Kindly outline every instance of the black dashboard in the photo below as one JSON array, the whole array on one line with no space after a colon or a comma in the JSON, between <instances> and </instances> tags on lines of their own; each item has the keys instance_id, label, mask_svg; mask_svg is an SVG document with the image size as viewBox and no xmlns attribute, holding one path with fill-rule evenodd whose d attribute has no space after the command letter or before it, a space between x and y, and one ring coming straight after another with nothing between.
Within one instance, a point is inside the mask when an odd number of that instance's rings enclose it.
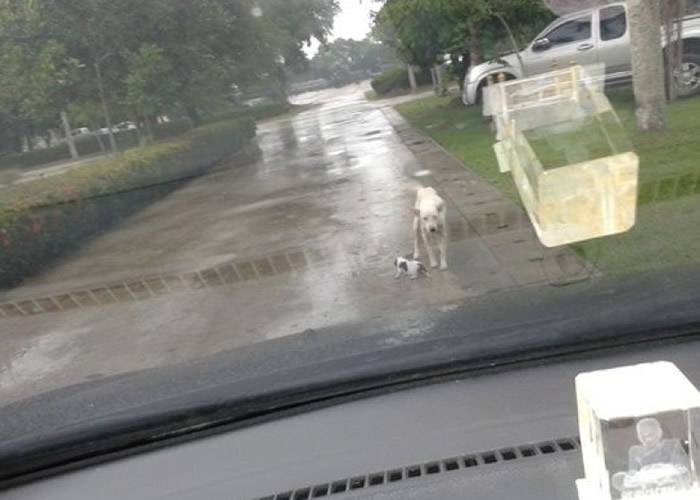
<instances>
[{"instance_id":1,"label":"black dashboard","mask_svg":"<svg viewBox=\"0 0 700 500\"><path fill-rule=\"evenodd\" d=\"M695 384L700 384L700 342L687 341L594 353L572 359L460 379L448 379L288 416L256 425L134 455L36 481L0 493L0 498L18 500L41 498L62 499L189 499L294 500L314 498L355 499L449 499L500 500L509 498L547 500L576 500L575 479L582 477L573 379L578 372L663 359L676 363Z\"/></svg>"}]
</instances>

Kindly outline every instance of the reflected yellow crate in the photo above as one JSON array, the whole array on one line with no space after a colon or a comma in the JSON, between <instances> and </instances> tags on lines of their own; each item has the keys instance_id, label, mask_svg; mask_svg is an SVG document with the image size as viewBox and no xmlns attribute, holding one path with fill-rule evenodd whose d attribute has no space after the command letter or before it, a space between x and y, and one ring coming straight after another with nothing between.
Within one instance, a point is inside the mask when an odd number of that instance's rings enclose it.
<instances>
[{"instance_id":1,"label":"reflected yellow crate","mask_svg":"<svg viewBox=\"0 0 700 500\"><path fill-rule=\"evenodd\" d=\"M500 172L511 172L523 203L542 243L549 247L557 246L624 232L634 226L637 202L639 158L632 150L620 122L603 91L604 71L602 67L585 68L573 67L526 79L500 83L487 88L484 94L484 113L493 117L496 126L498 142L494 146Z\"/></svg>"}]
</instances>

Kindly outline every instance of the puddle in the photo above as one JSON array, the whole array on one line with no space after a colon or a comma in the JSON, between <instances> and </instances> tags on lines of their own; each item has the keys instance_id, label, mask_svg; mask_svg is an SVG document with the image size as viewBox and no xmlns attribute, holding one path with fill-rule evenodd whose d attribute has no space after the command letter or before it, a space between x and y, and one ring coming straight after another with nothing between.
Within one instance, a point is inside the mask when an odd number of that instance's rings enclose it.
<instances>
[{"instance_id":1,"label":"puddle","mask_svg":"<svg viewBox=\"0 0 700 500\"><path fill-rule=\"evenodd\" d=\"M422 177L426 177L432 175L432 171L431 170L423 169L425 170L420 170L414 173L413 176L418 178Z\"/></svg>"}]
</instances>

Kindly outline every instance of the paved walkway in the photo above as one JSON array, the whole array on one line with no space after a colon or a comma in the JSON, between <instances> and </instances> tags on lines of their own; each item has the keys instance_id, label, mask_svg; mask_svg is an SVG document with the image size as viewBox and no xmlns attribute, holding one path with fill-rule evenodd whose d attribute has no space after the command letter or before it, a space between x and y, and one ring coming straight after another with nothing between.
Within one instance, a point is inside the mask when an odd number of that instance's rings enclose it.
<instances>
[{"instance_id":1,"label":"paved walkway","mask_svg":"<svg viewBox=\"0 0 700 500\"><path fill-rule=\"evenodd\" d=\"M524 287L562 285L586 279L591 275L569 250L546 250L538 243L524 213L431 141L410 128L385 102L367 103L362 85L304 95L301 102L320 104L298 115L264 123L259 128L260 162L243 167L230 165L194 181L97 238L38 277L0 296L0 389L5 403L60 387L132 371L184 362L259 342L331 326L362 324L362 329L349 329L359 336L391 326L407 338L427 332L439 316L473 299ZM415 187L432 183L447 198L450 230L449 270L419 281L393 280L392 258L412 251L411 226Z\"/></svg>"}]
</instances>

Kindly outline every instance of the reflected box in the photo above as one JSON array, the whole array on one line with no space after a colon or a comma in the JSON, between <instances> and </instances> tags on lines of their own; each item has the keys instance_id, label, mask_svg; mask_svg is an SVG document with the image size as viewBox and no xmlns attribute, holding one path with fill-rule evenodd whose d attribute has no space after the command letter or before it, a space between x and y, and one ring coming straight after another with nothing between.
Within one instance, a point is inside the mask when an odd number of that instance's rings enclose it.
<instances>
[{"instance_id":1,"label":"reflected box","mask_svg":"<svg viewBox=\"0 0 700 500\"><path fill-rule=\"evenodd\" d=\"M534 77L497 83L484 88L484 114L492 117L496 126L497 140L494 148L500 171L511 173L524 206L541 242L546 246L552 247L623 232L634 226L636 215L639 158L633 151L620 122L604 92L604 65L589 67L573 66Z\"/></svg>"}]
</instances>

